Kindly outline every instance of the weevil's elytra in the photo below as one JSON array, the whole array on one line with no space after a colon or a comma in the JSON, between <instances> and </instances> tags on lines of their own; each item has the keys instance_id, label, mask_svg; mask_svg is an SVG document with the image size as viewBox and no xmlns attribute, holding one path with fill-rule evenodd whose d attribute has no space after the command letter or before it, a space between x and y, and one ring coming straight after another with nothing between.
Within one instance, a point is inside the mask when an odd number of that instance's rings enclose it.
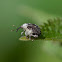
<instances>
[{"instance_id":1,"label":"weevil's elytra","mask_svg":"<svg viewBox=\"0 0 62 62\"><path fill-rule=\"evenodd\" d=\"M28 35L29 37L30 40L32 38L30 37L35 37L36 38L41 35L41 31L39 27L35 24L28 23L24 23L24 24L20 26L17 30L17 31L21 28L24 30L26 38Z\"/></svg>"}]
</instances>

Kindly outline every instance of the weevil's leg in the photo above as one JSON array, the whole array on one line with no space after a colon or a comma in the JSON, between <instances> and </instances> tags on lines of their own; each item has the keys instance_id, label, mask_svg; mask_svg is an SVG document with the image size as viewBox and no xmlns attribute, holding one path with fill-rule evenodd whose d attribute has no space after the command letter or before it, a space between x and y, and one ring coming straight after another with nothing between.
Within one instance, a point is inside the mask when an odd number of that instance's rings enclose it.
<instances>
[{"instance_id":1,"label":"weevil's leg","mask_svg":"<svg viewBox=\"0 0 62 62\"><path fill-rule=\"evenodd\" d=\"M30 37L26 36L27 39Z\"/></svg>"},{"instance_id":2,"label":"weevil's leg","mask_svg":"<svg viewBox=\"0 0 62 62\"><path fill-rule=\"evenodd\" d=\"M31 40L31 34L29 37L29 40Z\"/></svg>"},{"instance_id":3,"label":"weevil's leg","mask_svg":"<svg viewBox=\"0 0 62 62\"><path fill-rule=\"evenodd\" d=\"M21 32L21 36L23 36L23 33L26 31L22 31L24 32Z\"/></svg>"},{"instance_id":4,"label":"weevil's leg","mask_svg":"<svg viewBox=\"0 0 62 62\"><path fill-rule=\"evenodd\" d=\"M31 36L29 36L29 40L31 40Z\"/></svg>"},{"instance_id":5,"label":"weevil's leg","mask_svg":"<svg viewBox=\"0 0 62 62\"><path fill-rule=\"evenodd\" d=\"M37 35L31 35L36 38L39 36Z\"/></svg>"}]
</instances>

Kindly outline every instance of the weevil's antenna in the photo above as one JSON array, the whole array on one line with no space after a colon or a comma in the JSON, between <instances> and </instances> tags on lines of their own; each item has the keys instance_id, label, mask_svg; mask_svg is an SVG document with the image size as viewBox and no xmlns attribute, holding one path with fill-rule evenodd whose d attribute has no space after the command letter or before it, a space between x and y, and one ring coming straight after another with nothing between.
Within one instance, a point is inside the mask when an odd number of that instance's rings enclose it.
<instances>
[{"instance_id":1,"label":"weevil's antenna","mask_svg":"<svg viewBox=\"0 0 62 62\"><path fill-rule=\"evenodd\" d=\"M14 29L12 30L11 31L11 32L16 30Z\"/></svg>"},{"instance_id":2,"label":"weevil's antenna","mask_svg":"<svg viewBox=\"0 0 62 62\"><path fill-rule=\"evenodd\" d=\"M14 25L12 25L12 26L18 28Z\"/></svg>"},{"instance_id":3,"label":"weevil's antenna","mask_svg":"<svg viewBox=\"0 0 62 62\"><path fill-rule=\"evenodd\" d=\"M11 32L16 30L17 29L13 29L12 31L11 29ZM14 25L12 25L12 26L18 28Z\"/></svg>"},{"instance_id":4,"label":"weevil's antenna","mask_svg":"<svg viewBox=\"0 0 62 62\"><path fill-rule=\"evenodd\" d=\"M16 27L16 29L11 30L11 32L13 31L17 31L16 32L21 28L23 28L21 26L18 28L14 25L11 26Z\"/></svg>"}]
</instances>

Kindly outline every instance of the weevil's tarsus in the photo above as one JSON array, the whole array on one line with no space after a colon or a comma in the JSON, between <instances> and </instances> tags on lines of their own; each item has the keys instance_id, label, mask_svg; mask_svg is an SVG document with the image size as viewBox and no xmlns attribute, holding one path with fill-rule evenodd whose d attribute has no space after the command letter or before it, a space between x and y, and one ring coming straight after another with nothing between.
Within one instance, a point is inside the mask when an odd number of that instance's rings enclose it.
<instances>
[{"instance_id":1,"label":"weevil's tarsus","mask_svg":"<svg viewBox=\"0 0 62 62\"><path fill-rule=\"evenodd\" d=\"M29 40L31 40L31 36L29 36Z\"/></svg>"},{"instance_id":2,"label":"weevil's tarsus","mask_svg":"<svg viewBox=\"0 0 62 62\"><path fill-rule=\"evenodd\" d=\"M27 37L26 35L26 39L29 39L28 35Z\"/></svg>"}]
</instances>

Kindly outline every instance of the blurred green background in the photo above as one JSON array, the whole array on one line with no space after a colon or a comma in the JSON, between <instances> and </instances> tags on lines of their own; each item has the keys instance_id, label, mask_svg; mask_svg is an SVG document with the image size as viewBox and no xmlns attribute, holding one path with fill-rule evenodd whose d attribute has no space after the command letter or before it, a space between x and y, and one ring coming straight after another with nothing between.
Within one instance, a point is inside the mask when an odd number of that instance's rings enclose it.
<instances>
[{"instance_id":1,"label":"blurred green background","mask_svg":"<svg viewBox=\"0 0 62 62\"><path fill-rule=\"evenodd\" d=\"M16 28L11 26L14 25L16 25L18 27L22 25L24 23L34 23L38 25L42 24L42 23L47 21L47 20L51 18L52 19L56 17L62 17L62 0L0 0L0 62L62 62L62 49L61 45L60 47L58 43L53 44L52 41L51 39L51 41L45 40L36 40L35 42L35 39L32 43L32 41L22 41L18 40L20 36L20 32L23 30L19 30L18 33L14 32L11 32L12 29L14 29Z\"/></svg>"}]
</instances>

